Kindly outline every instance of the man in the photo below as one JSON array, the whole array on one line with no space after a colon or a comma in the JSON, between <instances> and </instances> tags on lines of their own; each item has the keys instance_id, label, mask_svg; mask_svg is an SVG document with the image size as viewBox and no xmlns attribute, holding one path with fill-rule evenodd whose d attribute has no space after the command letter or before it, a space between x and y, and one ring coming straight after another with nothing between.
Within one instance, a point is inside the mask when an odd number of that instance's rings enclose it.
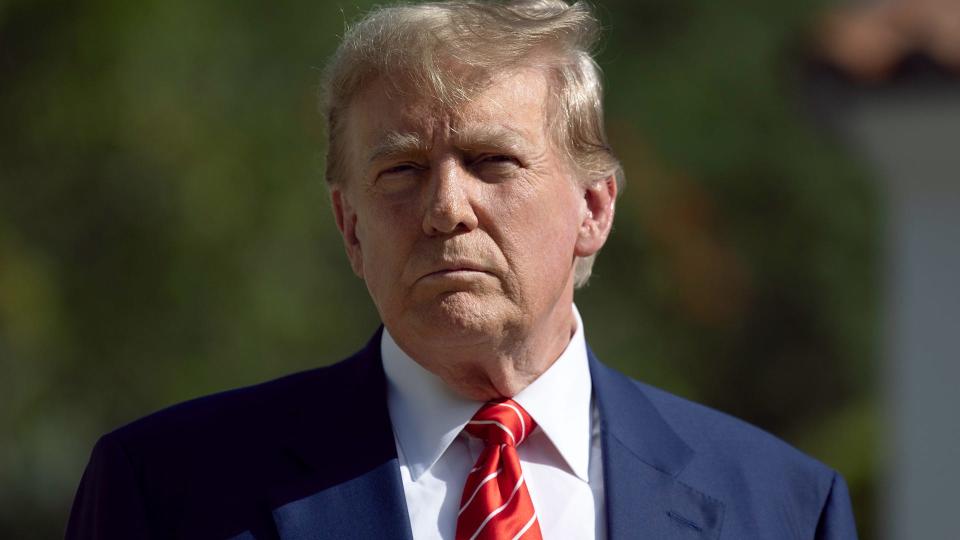
<instances>
[{"instance_id":1,"label":"man","mask_svg":"<svg viewBox=\"0 0 960 540\"><path fill-rule=\"evenodd\" d=\"M574 288L586 282L592 262L610 232L620 171L603 133L599 75L588 52L598 24L584 5L543 0L496 3L455 2L378 9L349 31L331 63L327 78L328 178L336 220L353 270L363 279L384 323L364 350L336 365L179 405L121 428L98 441L77 496L68 530L69 538L612 538L845 539L856 537L845 484L834 472L753 427L628 379L602 365L586 347L584 326L573 304Z\"/></svg>"}]
</instances>

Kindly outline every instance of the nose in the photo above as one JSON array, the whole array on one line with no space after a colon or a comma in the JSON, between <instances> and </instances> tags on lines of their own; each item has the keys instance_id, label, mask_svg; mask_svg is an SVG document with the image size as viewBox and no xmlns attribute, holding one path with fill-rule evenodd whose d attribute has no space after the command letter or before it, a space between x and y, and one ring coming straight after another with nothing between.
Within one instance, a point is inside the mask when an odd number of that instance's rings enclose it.
<instances>
[{"instance_id":1,"label":"nose","mask_svg":"<svg viewBox=\"0 0 960 540\"><path fill-rule=\"evenodd\" d=\"M478 221L470 191L472 187L469 176L459 163L446 162L432 169L423 220L423 232L430 236L451 234L459 232L469 232L477 227Z\"/></svg>"}]
</instances>

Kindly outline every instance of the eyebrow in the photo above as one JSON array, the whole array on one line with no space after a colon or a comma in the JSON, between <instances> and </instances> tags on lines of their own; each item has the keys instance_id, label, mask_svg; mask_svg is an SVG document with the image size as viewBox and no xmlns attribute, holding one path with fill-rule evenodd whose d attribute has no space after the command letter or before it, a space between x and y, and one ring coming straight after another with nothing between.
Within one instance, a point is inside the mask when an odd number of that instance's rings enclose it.
<instances>
[{"instance_id":1,"label":"eyebrow","mask_svg":"<svg viewBox=\"0 0 960 540\"><path fill-rule=\"evenodd\" d=\"M429 145L419 134L410 132L390 132L385 135L381 141L372 148L368 155L368 163L373 163L386 158L420 152L425 152L429 149Z\"/></svg>"},{"instance_id":2,"label":"eyebrow","mask_svg":"<svg viewBox=\"0 0 960 540\"><path fill-rule=\"evenodd\" d=\"M479 125L468 125L455 133L455 144L460 148L472 150L483 148L493 148L514 151L518 151L527 145L526 138L518 131L507 126L497 125L477 124Z\"/></svg>"},{"instance_id":3,"label":"eyebrow","mask_svg":"<svg viewBox=\"0 0 960 540\"><path fill-rule=\"evenodd\" d=\"M464 150L475 150L489 148L517 152L528 145L526 139L519 131L505 126L497 125L478 124L466 126L453 132L454 146ZM412 132L389 132L369 151L367 162L372 163L398 156L429 152L431 144L419 134Z\"/></svg>"}]
</instances>

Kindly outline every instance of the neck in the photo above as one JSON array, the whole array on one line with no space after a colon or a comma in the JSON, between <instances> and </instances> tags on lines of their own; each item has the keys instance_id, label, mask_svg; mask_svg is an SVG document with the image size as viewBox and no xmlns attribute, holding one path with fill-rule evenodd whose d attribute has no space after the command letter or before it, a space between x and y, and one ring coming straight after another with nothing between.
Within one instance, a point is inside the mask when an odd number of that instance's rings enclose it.
<instances>
[{"instance_id":1,"label":"neck","mask_svg":"<svg viewBox=\"0 0 960 540\"><path fill-rule=\"evenodd\" d=\"M391 334L402 349L426 369L439 377L456 393L471 400L484 401L515 396L551 367L568 345L577 325L571 300L556 306L541 319L527 324L516 324L505 327L500 332L466 343L435 336L425 339L410 339L406 336Z\"/></svg>"}]
</instances>

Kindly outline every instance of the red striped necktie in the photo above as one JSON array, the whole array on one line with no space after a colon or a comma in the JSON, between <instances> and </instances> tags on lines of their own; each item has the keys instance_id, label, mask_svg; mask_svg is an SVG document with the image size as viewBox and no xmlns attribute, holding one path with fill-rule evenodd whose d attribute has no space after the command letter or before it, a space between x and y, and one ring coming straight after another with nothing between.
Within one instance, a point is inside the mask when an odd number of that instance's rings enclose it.
<instances>
[{"instance_id":1,"label":"red striped necktie","mask_svg":"<svg viewBox=\"0 0 960 540\"><path fill-rule=\"evenodd\" d=\"M539 523L524 479L516 449L537 426L530 415L510 398L485 404L465 427L467 433L484 441L485 447L467 478L457 519L456 540L542 540Z\"/></svg>"}]
</instances>

